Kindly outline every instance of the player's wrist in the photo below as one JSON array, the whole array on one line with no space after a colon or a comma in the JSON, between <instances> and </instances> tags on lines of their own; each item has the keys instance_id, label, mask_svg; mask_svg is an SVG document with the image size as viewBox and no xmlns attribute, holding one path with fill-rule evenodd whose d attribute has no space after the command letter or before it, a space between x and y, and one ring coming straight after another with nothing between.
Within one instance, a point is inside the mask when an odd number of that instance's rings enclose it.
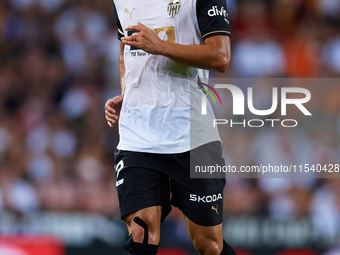
<instances>
[{"instance_id":1,"label":"player's wrist","mask_svg":"<svg viewBox=\"0 0 340 255\"><path fill-rule=\"evenodd\" d=\"M169 51L170 45L170 43L166 41L161 41L160 45L159 46L159 55L167 56L168 58L169 54L170 50Z\"/></svg>"}]
</instances>

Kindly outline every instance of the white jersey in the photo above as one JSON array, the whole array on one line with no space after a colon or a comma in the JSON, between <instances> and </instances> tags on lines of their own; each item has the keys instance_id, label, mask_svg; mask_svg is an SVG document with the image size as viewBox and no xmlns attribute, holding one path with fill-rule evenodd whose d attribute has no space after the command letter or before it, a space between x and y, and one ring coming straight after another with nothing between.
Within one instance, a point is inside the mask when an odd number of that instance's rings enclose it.
<instances>
[{"instance_id":1,"label":"white jersey","mask_svg":"<svg viewBox=\"0 0 340 255\"><path fill-rule=\"evenodd\" d=\"M125 77L126 90L120 115L119 128L120 139L118 149L132 151L156 153L179 153L187 151L207 143L220 140L217 128L213 127L214 114L209 103L207 109L207 115L201 115L201 98L203 91L199 89L197 83L199 79L204 83L208 83L209 71L181 64L161 55L153 55L137 48L125 45L124 51ZM155 31L161 39L185 45L198 45L203 44L203 40L210 36L217 35L229 35L229 24L225 0L173 0L169 2L169 0L114 0L114 6L119 38L132 34L135 31L127 31L123 29L131 25L136 25L138 21Z\"/></svg>"}]
</instances>

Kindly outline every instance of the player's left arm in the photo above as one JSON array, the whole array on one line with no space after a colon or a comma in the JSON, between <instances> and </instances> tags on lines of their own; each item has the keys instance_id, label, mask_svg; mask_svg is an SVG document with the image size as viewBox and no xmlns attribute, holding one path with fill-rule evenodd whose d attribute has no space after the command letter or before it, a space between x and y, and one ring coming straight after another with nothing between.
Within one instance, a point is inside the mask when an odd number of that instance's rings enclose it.
<instances>
[{"instance_id":1,"label":"player's left arm","mask_svg":"<svg viewBox=\"0 0 340 255\"><path fill-rule=\"evenodd\" d=\"M177 62L196 67L206 69L213 69L222 72L226 71L229 65L231 57L231 48L230 37L226 35L216 35L209 37L204 40L204 45L183 45L162 40L156 35L154 31L140 23L136 25L127 27L126 30L132 30L137 32L132 35L122 38L122 42L128 45L137 47L152 54L161 55L168 57Z\"/></svg>"}]
</instances>

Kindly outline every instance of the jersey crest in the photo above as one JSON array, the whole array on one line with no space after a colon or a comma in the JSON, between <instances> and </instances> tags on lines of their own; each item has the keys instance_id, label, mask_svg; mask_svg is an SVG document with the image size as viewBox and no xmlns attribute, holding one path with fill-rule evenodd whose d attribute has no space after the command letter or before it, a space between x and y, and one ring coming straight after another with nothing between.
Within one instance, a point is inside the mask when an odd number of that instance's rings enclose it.
<instances>
[{"instance_id":1,"label":"jersey crest","mask_svg":"<svg viewBox=\"0 0 340 255\"><path fill-rule=\"evenodd\" d=\"M168 5L167 10L170 17L174 17L179 11L181 6L181 4L180 0L171 0Z\"/></svg>"}]
</instances>

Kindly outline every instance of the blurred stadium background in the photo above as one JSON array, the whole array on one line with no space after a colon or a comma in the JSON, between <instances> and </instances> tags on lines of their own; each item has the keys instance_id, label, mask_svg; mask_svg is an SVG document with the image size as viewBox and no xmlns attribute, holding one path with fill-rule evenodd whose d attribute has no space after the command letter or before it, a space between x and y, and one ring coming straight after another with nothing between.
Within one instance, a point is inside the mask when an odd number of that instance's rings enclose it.
<instances>
[{"instance_id":1,"label":"blurred stadium background","mask_svg":"<svg viewBox=\"0 0 340 255\"><path fill-rule=\"evenodd\" d=\"M118 66L119 43L117 39L111 1L75 0L0 0L0 255L29 255L124 254L122 246L127 236L124 224L119 218L113 166L113 152L118 140L117 133L108 128L105 121L103 107L107 99L120 93ZM310 78L327 77L338 78L340 74L340 0L228 0L232 34L232 61L229 71L225 74L212 73L211 77L271 77ZM340 179L303 179L299 180L255 179L232 179L226 187L224 236L239 249L239 254L249 255L304 254L340 255ZM284 157L287 162L293 162L307 146L311 156L323 158L323 162L340 163L340 88L335 87L327 96L328 104L320 115L334 124L335 129L327 130L320 126L317 133L311 136L304 134L288 135L283 132L222 133L227 142L225 152L227 162L236 165L243 163L254 164L260 161L263 154L272 150L272 146L281 150L281 154L272 156ZM163 254L194 254L181 213L174 209L162 227L161 247L179 248L184 252L163 250ZM255 148L262 148L264 152L260 153ZM306 147L293 147L300 144Z\"/></svg>"}]
</instances>

